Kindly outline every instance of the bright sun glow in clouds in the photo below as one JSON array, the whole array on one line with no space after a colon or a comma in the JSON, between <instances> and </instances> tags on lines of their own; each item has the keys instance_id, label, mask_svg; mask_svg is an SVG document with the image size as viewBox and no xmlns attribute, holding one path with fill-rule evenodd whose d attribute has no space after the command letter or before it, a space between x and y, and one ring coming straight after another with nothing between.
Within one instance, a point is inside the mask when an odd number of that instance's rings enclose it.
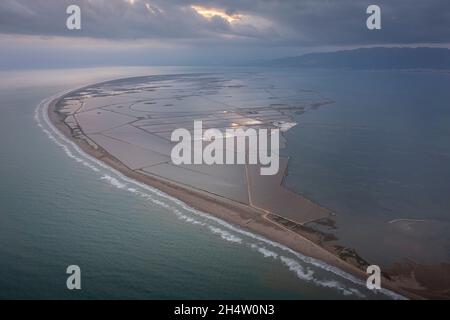
<instances>
[{"instance_id":1,"label":"bright sun glow in clouds","mask_svg":"<svg viewBox=\"0 0 450 320\"><path fill-rule=\"evenodd\" d=\"M193 9L199 14L204 17L208 19L212 19L215 15L222 18L228 22L231 23L241 20L242 16L242 15L237 14L233 14L231 15L220 9L214 8L208 8L194 5L190 7Z\"/></svg>"}]
</instances>

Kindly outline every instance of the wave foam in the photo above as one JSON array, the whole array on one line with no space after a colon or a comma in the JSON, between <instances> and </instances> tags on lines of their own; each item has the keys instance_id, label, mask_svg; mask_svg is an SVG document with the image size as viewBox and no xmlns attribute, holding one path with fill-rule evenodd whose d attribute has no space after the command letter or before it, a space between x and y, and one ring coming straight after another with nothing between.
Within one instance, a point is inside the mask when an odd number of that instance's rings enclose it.
<instances>
[{"instance_id":1,"label":"wave foam","mask_svg":"<svg viewBox=\"0 0 450 320\"><path fill-rule=\"evenodd\" d=\"M44 132L50 140L63 149L66 155L97 173L102 173L100 179L121 190L125 190L146 199L159 206L175 214L179 219L195 225L206 226L209 231L227 241L242 244L247 244L265 257L277 259L287 266L289 270L295 273L300 280L312 282L318 286L335 289L346 295L364 296L358 289L346 286L335 280L321 280L314 277L314 271L307 266L306 270L298 261L331 273L365 289L365 283L351 275L337 268L318 260L299 253L285 246L234 226L220 219L191 207L180 200L168 195L157 189L127 177L121 173L82 151L75 143L64 136L60 131L55 128L48 118L47 110L49 102L63 94L58 94L40 102L35 111L35 119L38 125ZM401 299L404 297L383 288L380 292L393 299ZM274 248L291 254L295 259L284 256L266 248L262 244L268 245ZM177 206L186 212L195 215L196 219L182 212L172 205ZM246 241L235 234L246 237L251 241ZM164 199L164 201L158 200L155 196ZM210 223L219 225L215 227ZM134 187L128 187L131 183Z\"/></svg>"}]
</instances>

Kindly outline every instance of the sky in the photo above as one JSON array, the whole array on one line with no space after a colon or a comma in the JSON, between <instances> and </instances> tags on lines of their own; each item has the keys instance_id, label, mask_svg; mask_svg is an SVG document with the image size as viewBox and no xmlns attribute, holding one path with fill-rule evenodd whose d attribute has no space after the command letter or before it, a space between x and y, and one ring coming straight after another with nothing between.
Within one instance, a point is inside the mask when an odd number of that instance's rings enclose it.
<instances>
[{"instance_id":1,"label":"sky","mask_svg":"<svg viewBox=\"0 0 450 320\"><path fill-rule=\"evenodd\" d=\"M429 46L450 47L450 0L202 0L198 1L182 0L0 0L0 69L51 67L70 67L104 65L216 65L245 64L279 57L300 55L309 52L328 51L369 46ZM382 30L368 30L366 26L367 6L375 4L381 8ZM66 7L75 4L81 8L81 30L68 30L66 26Z\"/></svg>"}]
</instances>

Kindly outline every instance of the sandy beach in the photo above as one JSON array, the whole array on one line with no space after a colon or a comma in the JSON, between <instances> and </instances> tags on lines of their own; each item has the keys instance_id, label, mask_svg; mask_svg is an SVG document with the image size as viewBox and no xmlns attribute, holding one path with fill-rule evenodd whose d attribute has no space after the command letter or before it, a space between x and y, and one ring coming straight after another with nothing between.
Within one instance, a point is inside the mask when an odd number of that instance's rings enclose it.
<instances>
[{"instance_id":1,"label":"sandy beach","mask_svg":"<svg viewBox=\"0 0 450 320\"><path fill-rule=\"evenodd\" d=\"M102 148L95 148L83 139L75 138L70 129L64 121L64 116L56 110L59 102L78 89L48 102L48 116L53 125L79 146L85 153L100 160L130 178L156 188L184 202L194 208L210 214L243 229L259 235L288 247L295 251L338 268L354 276L361 281L365 283L367 275L362 269L341 259L334 253L321 246L315 237L308 237L308 230L302 230L301 225L275 215L267 210L263 210L200 190L176 183L160 177L141 174L129 168ZM409 298L418 299L420 295L404 290L395 282L382 277L382 288L390 290Z\"/></svg>"}]
</instances>

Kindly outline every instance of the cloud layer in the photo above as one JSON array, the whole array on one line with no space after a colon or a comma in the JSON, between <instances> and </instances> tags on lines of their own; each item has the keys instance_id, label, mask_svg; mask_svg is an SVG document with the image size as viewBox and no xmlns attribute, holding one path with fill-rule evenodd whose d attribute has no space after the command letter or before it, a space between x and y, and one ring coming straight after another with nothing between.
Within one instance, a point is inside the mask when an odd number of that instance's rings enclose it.
<instances>
[{"instance_id":1,"label":"cloud layer","mask_svg":"<svg viewBox=\"0 0 450 320\"><path fill-rule=\"evenodd\" d=\"M450 43L450 1L446 0L334 0L203 0L197 1L177 0L3 0L0 3L0 33L9 34L48 36L87 37L120 40L146 39L203 43L227 42L241 45L254 44L273 46L312 46L420 43ZM66 7L71 4L80 5L82 12L82 31L68 31L65 27ZM365 11L368 5L374 3L380 5L382 12L382 30L376 32L367 30L365 23L367 15Z\"/></svg>"},{"instance_id":2,"label":"cloud layer","mask_svg":"<svg viewBox=\"0 0 450 320\"><path fill-rule=\"evenodd\" d=\"M301 54L314 51L324 51L375 45L408 45L423 44L448 47L450 43L450 0L445 0L0 0L0 69L95 66L128 65L214 65L219 66L252 63L257 61ZM371 4L378 4L382 11L382 30L371 31L366 28L366 8ZM71 3L81 7L82 31L69 31L66 27L66 9Z\"/></svg>"}]
</instances>

